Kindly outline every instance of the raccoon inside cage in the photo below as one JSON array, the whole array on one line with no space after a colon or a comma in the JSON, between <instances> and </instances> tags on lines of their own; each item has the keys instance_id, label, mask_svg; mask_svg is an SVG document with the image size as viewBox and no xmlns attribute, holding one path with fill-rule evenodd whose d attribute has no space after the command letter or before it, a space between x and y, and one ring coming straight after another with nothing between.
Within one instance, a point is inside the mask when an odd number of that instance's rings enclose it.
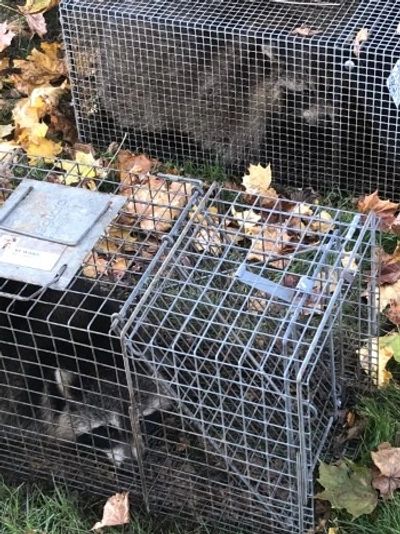
<instances>
[{"instance_id":1,"label":"raccoon inside cage","mask_svg":"<svg viewBox=\"0 0 400 534\"><path fill-rule=\"evenodd\" d=\"M398 24L397 3L386 0L346 0L311 2L276 0L187 1L183 0L63 0L61 7L62 24L73 89L73 98L81 139L104 147L127 134L127 143L131 148L148 151L166 160L214 164L237 173L248 163L272 163L276 182L314 185L321 191L340 185L350 191L368 192L377 188L389 196L398 195L398 107L400 103L400 44L396 30Z\"/></svg>"},{"instance_id":2,"label":"raccoon inside cage","mask_svg":"<svg viewBox=\"0 0 400 534\"><path fill-rule=\"evenodd\" d=\"M146 455L141 457L143 493L151 510L178 510L181 516L195 517L203 523L209 522L233 532L287 532L303 534L313 527L313 472L327 445L329 434L340 406L347 373L351 369L353 380L362 376L356 372L357 351L363 345L369 346L376 325L373 279L368 286L369 297L364 303L365 273L373 273L374 220L357 215L279 199L251 198L241 193L216 186L211 188L171 249L164 263L149 283L145 293L121 332L123 344L134 365L138 382L144 368L155 378L158 388L171 402L168 415L155 435L142 434Z\"/></svg>"},{"instance_id":3,"label":"raccoon inside cage","mask_svg":"<svg viewBox=\"0 0 400 534\"><path fill-rule=\"evenodd\" d=\"M119 487L129 488L135 481L136 451L132 436L130 406L134 403L129 362L124 361L118 336L111 332L112 322L128 312L146 269L162 260L167 236L172 237L185 220L199 189L199 182L161 177L139 180L127 171L118 172L112 166L90 168L57 159L51 164L29 166L26 157L14 152L0 156L0 408L0 469L63 479L78 488L107 494ZM149 392L138 416L140 425L151 425L164 403L151 379L145 378L138 383ZM68 188L65 183L76 184Z\"/></svg>"}]
</instances>

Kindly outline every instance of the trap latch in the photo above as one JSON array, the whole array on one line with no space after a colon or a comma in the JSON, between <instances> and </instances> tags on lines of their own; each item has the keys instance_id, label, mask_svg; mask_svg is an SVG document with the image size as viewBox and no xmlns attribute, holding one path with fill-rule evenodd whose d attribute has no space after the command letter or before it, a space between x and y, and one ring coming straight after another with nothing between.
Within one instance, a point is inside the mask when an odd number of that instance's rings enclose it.
<instances>
[{"instance_id":1,"label":"trap latch","mask_svg":"<svg viewBox=\"0 0 400 534\"><path fill-rule=\"evenodd\" d=\"M28 296L16 295L0 291L0 296L22 300L30 300L46 288L62 290L66 288L82 264L86 256L125 203L126 197L96 192L81 188L28 179L24 179L13 192L0 210L0 278L17 281L39 286Z\"/></svg>"}]
</instances>

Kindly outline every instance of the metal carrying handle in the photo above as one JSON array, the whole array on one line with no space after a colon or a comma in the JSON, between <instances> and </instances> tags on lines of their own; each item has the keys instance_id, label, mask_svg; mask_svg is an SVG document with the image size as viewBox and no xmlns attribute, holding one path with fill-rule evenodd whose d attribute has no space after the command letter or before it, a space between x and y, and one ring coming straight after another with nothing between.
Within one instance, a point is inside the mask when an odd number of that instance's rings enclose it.
<instances>
[{"instance_id":1,"label":"metal carrying handle","mask_svg":"<svg viewBox=\"0 0 400 534\"><path fill-rule=\"evenodd\" d=\"M56 275L46 284L31 294L32 295L24 296L18 295L11 293L0 291L0 297L20 301L25 301L23 302L29 301L35 298L39 295L46 290L50 288L51 285L55 283L59 280L66 269L68 264L63 264Z\"/></svg>"},{"instance_id":2,"label":"metal carrying handle","mask_svg":"<svg viewBox=\"0 0 400 534\"><path fill-rule=\"evenodd\" d=\"M235 277L244 283L261 291L286 302L291 303L293 302L294 298L299 290L303 293L313 294L312 293L314 282L312 279L306 276L301 276L296 288L288 288L247 270L244 263L242 263L235 273Z\"/></svg>"}]
</instances>

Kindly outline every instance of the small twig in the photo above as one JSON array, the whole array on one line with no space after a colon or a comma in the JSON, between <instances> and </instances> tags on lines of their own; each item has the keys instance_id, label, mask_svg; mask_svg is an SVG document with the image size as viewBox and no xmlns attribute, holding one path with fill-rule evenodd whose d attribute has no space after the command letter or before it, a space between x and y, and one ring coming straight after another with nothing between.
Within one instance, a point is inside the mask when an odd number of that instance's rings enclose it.
<instances>
[{"instance_id":1,"label":"small twig","mask_svg":"<svg viewBox=\"0 0 400 534\"><path fill-rule=\"evenodd\" d=\"M109 170L112 163L114 162L122 148L123 145L126 139L128 134L126 133L125 133L123 138L115 153L110 160L106 168L106 172L107 171Z\"/></svg>"}]
</instances>

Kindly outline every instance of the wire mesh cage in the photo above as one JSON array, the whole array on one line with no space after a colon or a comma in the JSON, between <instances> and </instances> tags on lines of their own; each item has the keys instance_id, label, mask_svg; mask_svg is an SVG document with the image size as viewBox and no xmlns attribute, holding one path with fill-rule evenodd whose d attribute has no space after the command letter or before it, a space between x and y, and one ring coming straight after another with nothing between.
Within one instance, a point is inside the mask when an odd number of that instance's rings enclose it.
<instances>
[{"instance_id":1,"label":"wire mesh cage","mask_svg":"<svg viewBox=\"0 0 400 534\"><path fill-rule=\"evenodd\" d=\"M368 192L379 187L384 194L398 195L398 169L399 41L396 32L398 21L396 4L387 0L345 0L312 2L271 0L261 2L232 0L228 2L198 0L194 2L154 0L63 0L61 7L62 24L73 89L73 99L81 138L102 147L127 135L126 142L131 148L149 151L165 160L197 162L220 166L231 172L241 171L245 164L263 162L273 164L276 182L314 185L321 191L337 186L358 192Z\"/></svg>"},{"instance_id":2,"label":"wire mesh cage","mask_svg":"<svg viewBox=\"0 0 400 534\"><path fill-rule=\"evenodd\" d=\"M118 170L112 161L98 162L97 166L81 165L67 160L36 161L34 167L16 150L0 156L0 467L23 475L52 476L57 480L66 480L74 487L107 494L119 487L129 488L134 482L137 471L130 419L130 408L135 396L128 383L131 371L124 359L118 336L112 333L112 323L128 313L147 269L162 261L167 238L172 238L186 220L191 205L201 190L199 182L164 176L138 176L127 170ZM148 388L148 399L139 415L140 424L151 424L151 418L163 403L151 380L142 378L141 387Z\"/></svg>"},{"instance_id":3,"label":"wire mesh cage","mask_svg":"<svg viewBox=\"0 0 400 534\"><path fill-rule=\"evenodd\" d=\"M377 325L373 295L374 291L374 218L297 202L253 197L217 186L211 188L170 250L164 264L148 284L144 294L121 332L125 352L131 357L139 381L144 368L154 377L159 392L171 401L151 433L138 431L144 452L139 457L143 494L150 509L193 518L233 532L308 532L313 526L314 469L324 452L342 400L347 374L351 366L353 379L372 377L374 370L356 373L357 351L363 346L368 347Z\"/></svg>"}]
</instances>

